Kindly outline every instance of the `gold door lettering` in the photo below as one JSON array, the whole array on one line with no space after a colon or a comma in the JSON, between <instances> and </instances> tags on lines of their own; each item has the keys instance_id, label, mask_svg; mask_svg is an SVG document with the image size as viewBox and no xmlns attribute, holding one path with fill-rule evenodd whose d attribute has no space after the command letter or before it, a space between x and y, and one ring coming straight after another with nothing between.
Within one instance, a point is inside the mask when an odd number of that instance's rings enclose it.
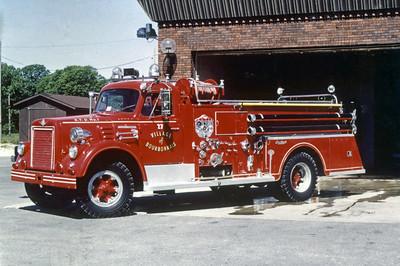
<instances>
[{"instance_id":1,"label":"gold door lettering","mask_svg":"<svg viewBox=\"0 0 400 266\"><path fill-rule=\"evenodd\" d=\"M154 139L154 143L150 143L148 140L145 144L145 147L152 151L157 152L166 152L171 150L175 148L176 147L176 143L172 140L172 136L171 132L165 131L155 131L150 134L151 139Z\"/></svg>"}]
</instances>

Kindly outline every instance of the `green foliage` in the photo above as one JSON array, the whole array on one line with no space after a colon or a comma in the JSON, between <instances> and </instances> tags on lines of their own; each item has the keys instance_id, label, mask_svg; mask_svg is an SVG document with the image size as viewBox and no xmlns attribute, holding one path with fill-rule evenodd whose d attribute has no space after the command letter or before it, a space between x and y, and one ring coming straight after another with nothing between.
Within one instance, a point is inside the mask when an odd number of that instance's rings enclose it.
<instances>
[{"instance_id":1,"label":"green foliage","mask_svg":"<svg viewBox=\"0 0 400 266\"><path fill-rule=\"evenodd\" d=\"M59 94L79 96L88 96L88 91L99 91L106 83L105 78L98 74L96 70L89 66L69 66L61 70L58 70L51 74L43 78L39 83L39 87L41 92L46 92L50 93Z\"/></svg>"},{"instance_id":2,"label":"green foliage","mask_svg":"<svg viewBox=\"0 0 400 266\"><path fill-rule=\"evenodd\" d=\"M5 134L2 135L2 139L1 142L3 143L7 143L18 144L19 142L19 134L17 133L12 133L11 135Z\"/></svg>"},{"instance_id":3,"label":"green foliage","mask_svg":"<svg viewBox=\"0 0 400 266\"><path fill-rule=\"evenodd\" d=\"M8 132L8 113L10 109L8 98L10 98L10 103L11 105L21 100L34 95L38 93L38 82L50 73L44 65L31 65L21 68L16 68L13 66L4 63L1 65L2 71L2 108L2 128L4 132ZM11 124L12 132L16 132L18 129L18 111L11 108Z\"/></svg>"}]
</instances>

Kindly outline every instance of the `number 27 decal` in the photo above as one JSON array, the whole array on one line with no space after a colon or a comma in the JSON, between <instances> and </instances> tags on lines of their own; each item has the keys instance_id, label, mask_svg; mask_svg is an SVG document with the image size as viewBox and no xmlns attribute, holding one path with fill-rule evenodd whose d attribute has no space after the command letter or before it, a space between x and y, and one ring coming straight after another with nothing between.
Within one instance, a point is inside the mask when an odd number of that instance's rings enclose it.
<instances>
[{"instance_id":1,"label":"number 27 decal","mask_svg":"<svg viewBox=\"0 0 400 266\"><path fill-rule=\"evenodd\" d=\"M158 129L162 130L163 128L163 124L157 124L157 129Z\"/></svg>"}]
</instances>

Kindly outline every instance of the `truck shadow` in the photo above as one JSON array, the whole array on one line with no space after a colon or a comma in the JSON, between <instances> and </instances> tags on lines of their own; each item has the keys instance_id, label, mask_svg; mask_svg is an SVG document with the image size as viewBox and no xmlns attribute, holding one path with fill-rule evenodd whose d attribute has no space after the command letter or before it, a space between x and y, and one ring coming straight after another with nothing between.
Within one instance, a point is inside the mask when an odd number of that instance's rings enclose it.
<instances>
[{"instance_id":1,"label":"truck shadow","mask_svg":"<svg viewBox=\"0 0 400 266\"><path fill-rule=\"evenodd\" d=\"M146 196L135 197L134 212L132 215L136 215L138 213L145 213L150 214L174 212L194 210L209 209L228 207L241 206L252 204L255 198L263 197L272 198L272 196L265 188L249 189L242 188L224 192L219 191L217 192L210 191L190 192L167 194L157 194ZM32 204L32 205L19 208L21 210L53 215L75 219L84 219L88 217L83 214L77 206L73 204L67 208L58 210L43 208Z\"/></svg>"},{"instance_id":2,"label":"truck shadow","mask_svg":"<svg viewBox=\"0 0 400 266\"><path fill-rule=\"evenodd\" d=\"M178 193L170 195L157 195L137 198L135 211L149 213L163 213L184 211L208 209L252 205L255 198L268 198L273 199L272 194L265 188L242 188L229 191L212 191L192 192Z\"/></svg>"},{"instance_id":3,"label":"truck shadow","mask_svg":"<svg viewBox=\"0 0 400 266\"><path fill-rule=\"evenodd\" d=\"M232 215L254 215L261 214L257 211L288 205L295 205L308 204L313 201L329 201L337 198L350 196L352 193L348 191L333 191L327 190L321 191L319 195L315 195L310 201L297 203L281 202L274 198L272 193L265 188L243 188L230 191L212 191L190 192L167 194L156 194L147 196L135 197L135 206L133 216L138 213L151 214L157 214L177 212L194 211L232 207L236 210ZM59 210L47 209L34 205L18 208L22 210L64 217L74 219L85 219L87 218L74 203L67 208Z\"/></svg>"}]
</instances>

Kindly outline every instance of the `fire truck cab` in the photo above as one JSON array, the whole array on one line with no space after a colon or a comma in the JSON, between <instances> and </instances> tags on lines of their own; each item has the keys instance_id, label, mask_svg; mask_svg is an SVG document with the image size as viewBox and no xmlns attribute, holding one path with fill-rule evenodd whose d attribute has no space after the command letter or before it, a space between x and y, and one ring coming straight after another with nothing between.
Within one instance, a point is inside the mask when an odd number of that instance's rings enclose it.
<instances>
[{"instance_id":1,"label":"fire truck cab","mask_svg":"<svg viewBox=\"0 0 400 266\"><path fill-rule=\"evenodd\" d=\"M182 188L209 187L215 190L229 186L257 185L270 187L278 199L290 201L304 201L312 196L319 176L326 176L346 174L360 174L365 172L355 139L356 127L356 111L345 112L341 103L337 99L331 86L329 94L284 96L281 89L279 99L271 101L223 100L224 84L209 80L203 82L195 79L181 79L175 82L157 79L121 80L107 84L100 92L94 112L88 115L70 117L41 119L33 122L31 130L31 140L20 144L16 161L12 167L11 180L24 182L27 194L35 204L49 208L61 208L74 201L90 217L108 217L130 213L133 209L134 191L164 191Z\"/></svg>"}]
</instances>

